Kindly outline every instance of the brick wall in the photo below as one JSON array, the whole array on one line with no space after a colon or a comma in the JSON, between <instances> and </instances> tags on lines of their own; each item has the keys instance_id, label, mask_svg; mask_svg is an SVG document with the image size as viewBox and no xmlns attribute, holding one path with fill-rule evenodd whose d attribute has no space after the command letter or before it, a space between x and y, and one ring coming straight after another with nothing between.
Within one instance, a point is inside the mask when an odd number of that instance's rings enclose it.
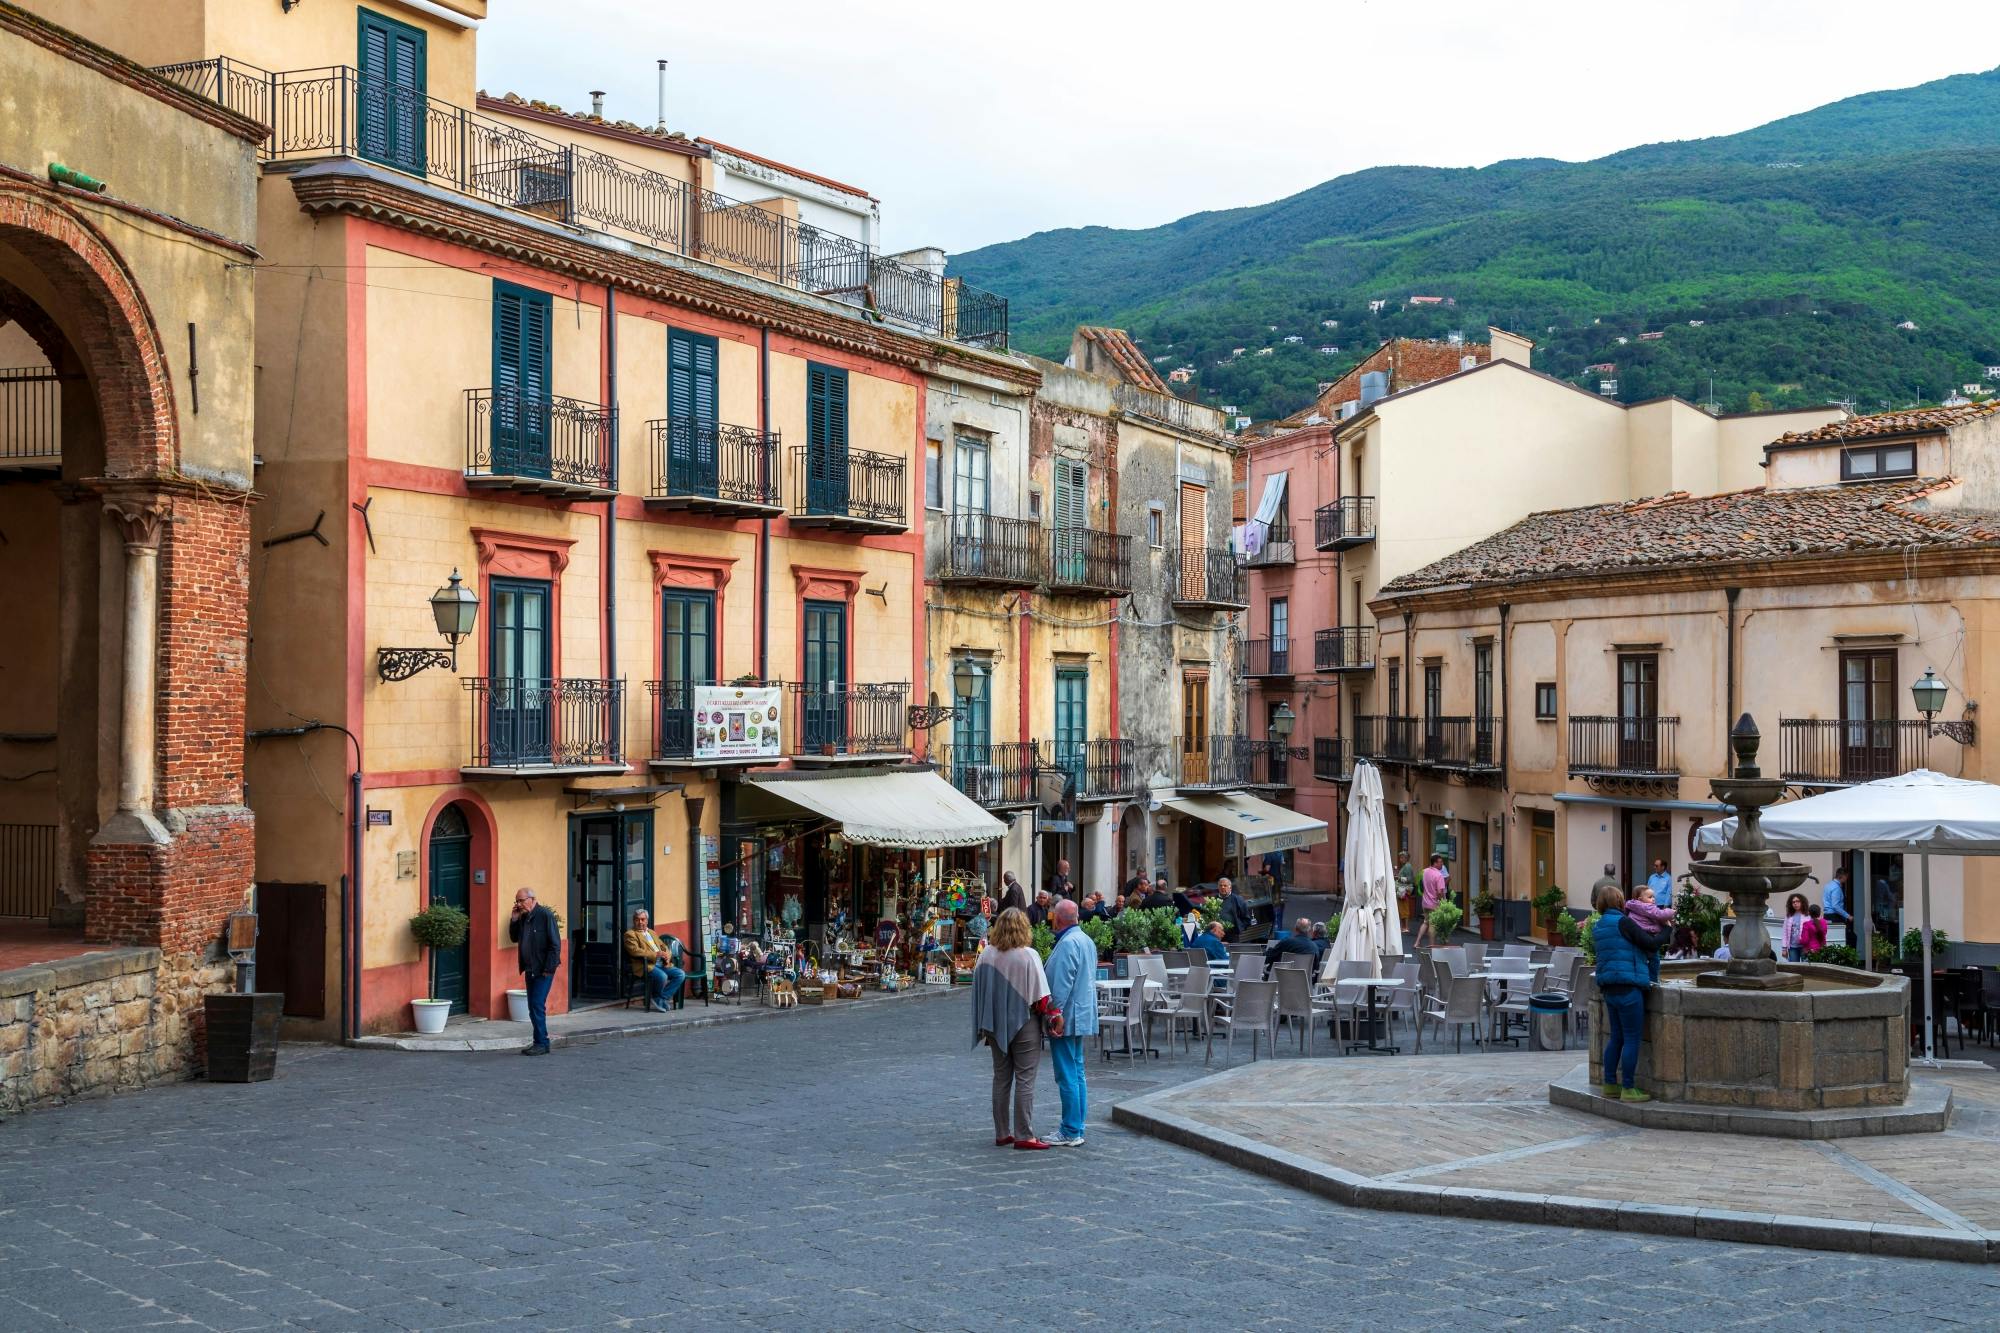
<instances>
[{"instance_id":1,"label":"brick wall","mask_svg":"<svg viewBox=\"0 0 2000 1333\"><path fill-rule=\"evenodd\" d=\"M248 507L242 500L201 495L171 495L161 550L158 721L159 806L168 809L241 804L245 715L249 526Z\"/></svg>"}]
</instances>

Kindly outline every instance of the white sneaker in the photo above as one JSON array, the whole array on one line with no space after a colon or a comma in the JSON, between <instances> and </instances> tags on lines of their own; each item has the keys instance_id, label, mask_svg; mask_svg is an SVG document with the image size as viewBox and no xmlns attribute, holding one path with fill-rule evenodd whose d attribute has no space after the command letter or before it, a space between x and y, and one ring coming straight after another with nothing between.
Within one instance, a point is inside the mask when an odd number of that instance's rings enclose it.
<instances>
[{"instance_id":1,"label":"white sneaker","mask_svg":"<svg viewBox=\"0 0 2000 1333\"><path fill-rule=\"evenodd\" d=\"M1047 1141L1052 1148L1064 1148L1081 1146L1085 1145L1085 1138L1080 1135L1075 1137L1065 1137L1059 1136L1052 1138Z\"/></svg>"}]
</instances>

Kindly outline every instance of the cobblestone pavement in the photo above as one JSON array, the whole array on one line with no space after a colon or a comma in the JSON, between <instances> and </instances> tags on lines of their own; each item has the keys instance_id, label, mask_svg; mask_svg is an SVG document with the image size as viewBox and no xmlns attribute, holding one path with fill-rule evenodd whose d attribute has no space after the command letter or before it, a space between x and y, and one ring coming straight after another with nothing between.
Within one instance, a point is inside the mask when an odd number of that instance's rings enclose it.
<instances>
[{"instance_id":1,"label":"cobblestone pavement","mask_svg":"<svg viewBox=\"0 0 2000 1333\"><path fill-rule=\"evenodd\" d=\"M1199 1057L1109 1070L1096 1061L1090 1144L1076 1151L1021 1154L990 1147L985 1054L969 1050L965 1000L951 999L606 1043L529 1061L509 1054L414 1055L288 1048L277 1082L239 1087L192 1084L28 1115L0 1125L0 1330L129 1327L419 1329L527 1324L537 1329L788 1327L806 1329L1132 1326L1436 1328L1454 1324L1702 1329L1733 1323L1809 1328L2000 1321L2000 1273L1988 1268L1348 1210L1106 1123L1111 1102L1204 1073ZM1053 1093L1045 1070L1042 1129L1054 1130Z\"/></svg>"}]
</instances>

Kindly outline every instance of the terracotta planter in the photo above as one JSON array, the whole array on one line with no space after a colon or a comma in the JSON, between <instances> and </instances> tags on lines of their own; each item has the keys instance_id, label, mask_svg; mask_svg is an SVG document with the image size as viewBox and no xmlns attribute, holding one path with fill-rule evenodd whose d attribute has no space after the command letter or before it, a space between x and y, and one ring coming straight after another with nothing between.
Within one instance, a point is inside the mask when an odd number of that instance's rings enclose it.
<instances>
[{"instance_id":1,"label":"terracotta planter","mask_svg":"<svg viewBox=\"0 0 2000 1333\"><path fill-rule=\"evenodd\" d=\"M1493 917L1482 915L1479 919L1479 927L1482 940L1490 941L1495 938L1496 928L1496 921Z\"/></svg>"}]
</instances>

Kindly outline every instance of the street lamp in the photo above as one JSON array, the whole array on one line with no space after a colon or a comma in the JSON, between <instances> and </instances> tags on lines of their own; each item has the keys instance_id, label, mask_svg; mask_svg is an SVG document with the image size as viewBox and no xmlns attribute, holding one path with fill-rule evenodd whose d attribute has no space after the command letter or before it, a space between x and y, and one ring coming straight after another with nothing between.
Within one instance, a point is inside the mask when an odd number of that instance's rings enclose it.
<instances>
[{"instance_id":1,"label":"street lamp","mask_svg":"<svg viewBox=\"0 0 2000 1333\"><path fill-rule=\"evenodd\" d=\"M429 600L436 628L449 644L449 649L423 648L379 648L378 653L378 673L383 681L402 681L434 666L456 671L456 647L472 633L479 600L472 590L464 586L458 570L454 569L446 585L437 590Z\"/></svg>"},{"instance_id":2,"label":"street lamp","mask_svg":"<svg viewBox=\"0 0 2000 1333\"><path fill-rule=\"evenodd\" d=\"M1936 677L1933 669L1928 668L1923 676L1911 686L1911 691L1916 710L1925 720L1928 737L1942 736L1963 745L1971 745L1975 726L1970 720L1935 722L1936 715L1943 710L1949 691L1947 685Z\"/></svg>"},{"instance_id":3,"label":"street lamp","mask_svg":"<svg viewBox=\"0 0 2000 1333\"><path fill-rule=\"evenodd\" d=\"M1281 743L1288 741L1296 726L1296 716L1288 702L1281 701L1269 719L1268 728L1271 735Z\"/></svg>"},{"instance_id":4,"label":"street lamp","mask_svg":"<svg viewBox=\"0 0 2000 1333\"><path fill-rule=\"evenodd\" d=\"M986 678L987 670L969 654L955 659L952 675L954 693L958 706L943 706L936 704L916 705L909 708L909 724L913 730L927 730L959 716L962 708L969 705L976 696L980 682Z\"/></svg>"}]
</instances>

